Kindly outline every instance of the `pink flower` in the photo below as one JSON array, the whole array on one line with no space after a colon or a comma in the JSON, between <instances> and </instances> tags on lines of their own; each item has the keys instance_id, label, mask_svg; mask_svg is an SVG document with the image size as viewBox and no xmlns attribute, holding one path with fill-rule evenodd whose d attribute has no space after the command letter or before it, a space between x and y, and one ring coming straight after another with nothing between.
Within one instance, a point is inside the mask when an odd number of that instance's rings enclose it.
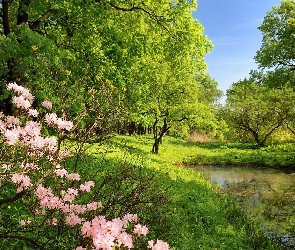
<instances>
[{"instance_id":1,"label":"pink flower","mask_svg":"<svg viewBox=\"0 0 295 250\"><path fill-rule=\"evenodd\" d=\"M148 241L148 245L147 247L152 249L153 250L169 250L169 246L168 243L162 241L162 240L158 240L158 238L156 243L155 245L153 240Z\"/></svg>"},{"instance_id":2,"label":"pink flower","mask_svg":"<svg viewBox=\"0 0 295 250\"><path fill-rule=\"evenodd\" d=\"M120 235L118 235L117 239L119 248L122 245L128 248L129 249L131 249L133 246L132 240L132 236L128 234L125 232L121 233Z\"/></svg>"},{"instance_id":3,"label":"pink flower","mask_svg":"<svg viewBox=\"0 0 295 250\"><path fill-rule=\"evenodd\" d=\"M10 129L12 130L7 129L4 134L5 139L6 137L6 142L10 145L14 145L17 141L19 139L19 135L20 133L19 129L15 129L17 128L13 129Z\"/></svg>"},{"instance_id":4,"label":"pink flower","mask_svg":"<svg viewBox=\"0 0 295 250\"><path fill-rule=\"evenodd\" d=\"M73 125L74 124L70 121L67 121L60 118L59 119L55 112L50 114L46 114L45 116L45 120L47 124L51 126L55 125L60 129L64 129L70 131L72 129Z\"/></svg>"},{"instance_id":5,"label":"pink flower","mask_svg":"<svg viewBox=\"0 0 295 250\"><path fill-rule=\"evenodd\" d=\"M52 109L52 103L49 101L46 100L42 102L41 105L46 108L50 110Z\"/></svg>"},{"instance_id":6,"label":"pink flower","mask_svg":"<svg viewBox=\"0 0 295 250\"><path fill-rule=\"evenodd\" d=\"M129 225L130 222L138 222L139 220L136 214L129 214L129 213L125 215L122 220L125 228Z\"/></svg>"},{"instance_id":7,"label":"pink flower","mask_svg":"<svg viewBox=\"0 0 295 250\"><path fill-rule=\"evenodd\" d=\"M57 219L55 218L53 218L51 222L52 225L57 225Z\"/></svg>"},{"instance_id":8,"label":"pink flower","mask_svg":"<svg viewBox=\"0 0 295 250\"><path fill-rule=\"evenodd\" d=\"M70 213L66 218L66 224L71 225L69 226L74 226L82 223L82 219L78 216L72 213Z\"/></svg>"},{"instance_id":9,"label":"pink flower","mask_svg":"<svg viewBox=\"0 0 295 250\"><path fill-rule=\"evenodd\" d=\"M65 177L70 180L75 180L79 181L80 179L80 175L76 173L73 173L69 174Z\"/></svg>"},{"instance_id":10,"label":"pink flower","mask_svg":"<svg viewBox=\"0 0 295 250\"><path fill-rule=\"evenodd\" d=\"M23 226L27 225L31 223L31 220L20 220L20 222L19 222L21 226Z\"/></svg>"},{"instance_id":11,"label":"pink flower","mask_svg":"<svg viewBox=\"0 0 295 250\"><path fill-rule=\"evenodd\" d=\"M15 125L18 125L19 123L19 118L17 117L11 116L7 116L6 119L7 126L11 127Z\"/></svg>"},{"instance_id":12,"label":"pink flower","mask_svg":"<svg viewBox=\"0 0 295 250\"><path fill-rule=\"evenodd\" d=\"M85 183L80 185L80 189L81 191L90 192L91 187L92 187L96 184L92 181L87 181L89 182L85 182Z\"/></svg>"},{"instance_id":13,"label":"pink flower","mask_svg":"<svg viewBox=\"0 0 295 250\"><path fill-rule=\"evenodd\" d=\"M93 201L93 202L87 204L86 206L88 210L93 211L94 211L99 208L102 207L102 203L101 202L97 202Z\"/></svg>"},{"instance_id":14,"label":"pink flower","mask_svg":"<svg viewBox=\"0 0 295 250\"><path fill-rule=\"evenodd\" d=\"M82 248L84 247L80 246L74 249L72 250L87 250L87 248Z\"/></svg>"},{"instance_id":15,"label":"pink flower","mask_svg":"<svg viewBox=\"0 0 295 250\"><path fill-rule=\"evenodd\" d=\"M68 174L67 170L65 169L57 169L54 171L57 176L62 177L66 177Z\"/></svg>"},{"instance_id":16,"label":"pink flower","mask_svg":"<svg viewBox=\"0 0 295 250\"><path fill-rule=\"evenodd\" d=\"M19 84L14 83L10 83L7 85L7 89L15 92L16 93L20 94L26 99L31 101L35 98L34 97L30 92L28 89L18 85Z\"/></svg>"},{"instance_id":17,"label":"pink flower","mask_svg":"<svg viewBox=\"0 0 295 250\"><path fill-rule=\"evenodd\" d=\"M28 115L33 117L37 117L38 115L38 111L35 109L28 109Z\"/></svg>"},{"instance_id":18,"label":"pink flower","mask_svg":"<svg viewBox=\"0 0 295 250\"><path fill-rule=\"evenodd\" d=\"M61 193L63 196L63 200L67 202L72 202L74 200L78 193L78 190L77 189L69 188L66 193L66 191L61 191Z\"/></svg>"},{"instance_id":19,"label":"pink flower","mask_svg":"<svg viewBox=\"0 0 295 250\"><path fill-rule=\"evenodd\" d=\"M45 117L45 122L49 125L53 125L57 123L57 121L58 117L57 117L56 113L49 113L51 114L46 114Z\"/></svg>"},{"instance_id":20,"label":"pink flower","mask_svg":"<svg viewBox=\"0 0 295 250\"><path fill-rule=\"evenodd\" d=\"M11 178L12 183L19 184L20 184L19 188L17 190L18 193L22 191L24 189L26 189L31 186L30 180L29 176L21 174L15 173L14 173Z\"/></svg>"},{"instance_id":21,"label":"pink flower","mask_svg":"<svg viewBox=\"0 0 295 250\"><path fill-rule=\"evenodd\" d=\"M21 108L28 109L32 106L31 105L30 101L26 99L22 96L16 97L18 96L14 96L12 99L12 101L15 105L16 103L17 108Z\"/></svg>"},{"instance_id":22,"label":"pink flower","mask_svg":"<svg viewBox=\"0 0 295 250\"><path fill-rule=\"evenodd\" d=\"M142 224L137 224L137 226L136 224L133 232L139 236L142 235L146 236L148 232L148 228L145 226L140 225Z\"/></svg>"}]
</instances>

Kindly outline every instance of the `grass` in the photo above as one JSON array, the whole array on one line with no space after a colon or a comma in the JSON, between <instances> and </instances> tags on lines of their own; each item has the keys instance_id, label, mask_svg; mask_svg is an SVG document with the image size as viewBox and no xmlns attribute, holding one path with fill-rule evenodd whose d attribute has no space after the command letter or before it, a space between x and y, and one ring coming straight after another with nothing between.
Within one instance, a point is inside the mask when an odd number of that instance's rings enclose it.
<instances>
[{"instance_id":1,"label":"grass","mask_svg":"<svg viewBox=\"0 0 295 250\"><path fill-rule=\"evenodd\" d=\"M280 249L265 236L259 226L250 221L233 199L220 191L217 187L213 186L198 173L191 168L184 167L186 163L194 164L199 163L203 164L232 163L238 164L242 160L251 158L250 153L256 150L251 144L247 148L232 144L225 146L214 144L202 144L190 143L167 136L160 148L160 155L151 154L152 138L148 136L118 136L103 146L94 146L88 150L88 154L92 159L86 161L84 170L86 175L93 175L93 167L89 167L89 162L100 167L98 176L110 177L110 185L101 191L103 204L113 204L108 210L112 216L125 212L136 210L144 223L148 225L151 230L150 237L158 237L168 242L174 249L188 250L201 249L210 250L233 249ZM139 202L131 204L131 196L123 202L114 205L115 200L111 201L109 196L119 192L123 197L127 193L136 194ZM136 183L132 190L125 182ZM102 183L103 178L97 176L96 182ZM237 151L241 157L233 157ZM264 150L265 154L273 151ZM112 210L112 206L117 208ZM159 194L164 193L163 197ZM250 159L247 163L251 163Z\"/></svg>"}]
</instances>

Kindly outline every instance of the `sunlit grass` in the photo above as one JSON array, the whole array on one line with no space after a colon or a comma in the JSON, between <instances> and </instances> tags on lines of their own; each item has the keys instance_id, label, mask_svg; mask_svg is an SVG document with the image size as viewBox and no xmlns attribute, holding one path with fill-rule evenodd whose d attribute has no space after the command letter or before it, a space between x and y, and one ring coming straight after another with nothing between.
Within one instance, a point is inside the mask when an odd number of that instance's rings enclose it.
<instances>
[{"instance_id":1,"label":"sunlit grass","mask_svg":"<svg viewBox=\"0 0 295 250\"><path fill-rule=\"evenodd\" d=\"M87 151L90 155L118 162L123 162L149 169L150 173L156 173L159 177L160 184L167 194L168 202L163 215L164 220L160 223L149 225L151 229L162 232L161 239L165 240L175 249L278 249L264 235L259 226L251 223L235 202L228 196L224 194L216 187L212 185L197 172L192 168L186 166L186 163L192 163L197 156L203 160L203 163L217 163L217 160L223 157L229 157L229 153L237 152L245 149L237 148L241 146L237 144L233 150L228 146L220 145L212 143L206 145L202 144L191 143L171 137L165 137L163 142L160 146L159 156L151 153L153 141L151 135L145 136L118 136L114 138L108 143L101 146L93 146Z\"/></svg>"}]
</instances>

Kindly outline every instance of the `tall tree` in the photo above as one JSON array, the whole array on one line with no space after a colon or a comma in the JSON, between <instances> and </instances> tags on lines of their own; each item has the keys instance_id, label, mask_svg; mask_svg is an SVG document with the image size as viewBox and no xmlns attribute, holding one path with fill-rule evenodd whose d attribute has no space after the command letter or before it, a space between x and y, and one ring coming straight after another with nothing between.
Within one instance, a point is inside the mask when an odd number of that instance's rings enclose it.
<instances>
[{"instance_id":1,"label":"tall tree","mask_svg":"<svg viewBox=\"0 0 295 250\"><path fill-rule=\"evenodd\" d=\"M295 45L295 40L293 39L295 31L295 0L282 0L281 5L279 6L274 6L266 15L262 24L259 28L263 35L262 46L257 52L255 58L260 68L270 72L268 74L268 85L273 86L280 87L284 85L290 85L294 86L295 82L295 53L294 49Z\"/></svg>"},{"instance_id":2,"label":"tall tree","mask_svg":"<svg viewBox=\"0 0 295 250\"><path fill-rule=\"evenodd\" d=\"M78 1L73 0L65 1L59 0L55 1L19 0L10 1L1 0L0 53L0 90L1 110L8 114L12 113L9 94L5 89L6 84L13 81L30 88L36 94L37 100L49 95L53 101L60 104L56 112L80 121L80 128L82 132L96 127L93 131L100 134L109 133L122 121L125 114L133 113L138 111L138 100L144 100L146 86L153 83L155 68L162 64L169 64L170 75L174 74L174 78L182 82L190 76L205 69L204 54L208 52L212 46L210 42L203 34L203 29L199 22L192 18L192 10L196 8L196 1L170 1L166 0L142 2L138 0L116 1L103 0L99 1L92 0Z\"/></svg>"},{"instance_id":3,"label":"tall tree","mask_svg":"<svg viewBox=\"0 0 295 250\"><path fill-rule=\"evenodd\" d=\"M225 108L225 119L232 128L239 132L243 131L250 135L259 146L264 146L269 136L285 122L289 117L292 112L292 107L294 103L293 98L293 92L290 88L276 89L265 86L256 82L251 78L249 79L245 79L233 84L227 92L227 96Z\"/></svg>"}]
</instances>

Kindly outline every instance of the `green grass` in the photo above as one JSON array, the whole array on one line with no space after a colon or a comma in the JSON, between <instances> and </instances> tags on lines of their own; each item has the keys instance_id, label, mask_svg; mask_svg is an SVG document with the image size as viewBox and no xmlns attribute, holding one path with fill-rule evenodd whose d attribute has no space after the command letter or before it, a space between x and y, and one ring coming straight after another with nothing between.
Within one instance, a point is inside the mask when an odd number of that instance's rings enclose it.
<instances>
[{"instance_id":1,"label":"green grass","mask_svg":"<svg viewBox=\"0 0 295 250\"><path fill-rule=\"evenodd\" d=\"M239 149L240 145L222 146L215 144L200 145L190 143L170 137L165 137L163 143L160 147L160 155L151 154L152 138L148 136L118 136L103 146L93 146L88 151L89 158L85 161L85 166L81 167L86 177L96 175L96 183L102 183L104 178L109 177L110 184L100 191L103 204L114 204L110 206L108 212L110 216L119 216L123 212L137 211L143 222L151 229L150 238L157 237L168 242L174 249L189 250L200 249L238 249L280 249L264 235L259 226L250 221L231 197L221 192L217 187L213 186L198 173L191 168L186 168L184 163L205 163L210 164L225 163L237 152L241 151L244 158L250 157L247 150L257 150L250 147ZM140 193L136 195L145 202L131 204L131 196L119 203L110 202L110 195L118 192L122 195ZM92 173L96 165L98 175ZM125 183L136 183L132 188ZM229 163L239 163L233 160Z\"/></svg>"}]
</instances>

